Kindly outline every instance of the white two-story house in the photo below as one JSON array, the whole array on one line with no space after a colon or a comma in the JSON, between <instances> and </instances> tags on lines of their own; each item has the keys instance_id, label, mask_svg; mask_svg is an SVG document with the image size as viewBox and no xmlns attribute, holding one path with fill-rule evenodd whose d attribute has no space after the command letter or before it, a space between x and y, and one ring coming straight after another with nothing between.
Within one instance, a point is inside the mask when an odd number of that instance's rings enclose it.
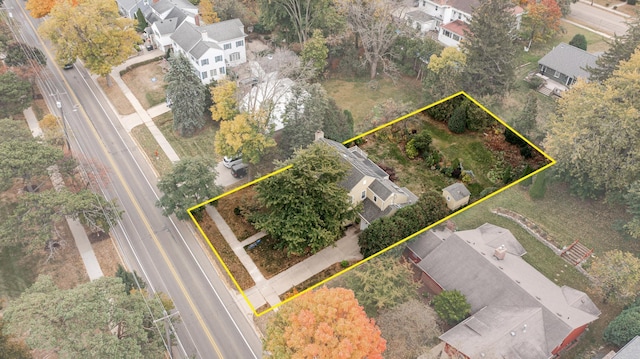
<instances>
[{"instance_id":1,"label":"white two-story house","mask_svg":"<svg viewBox=\"0 0 640 359\"><path fill-rule=\"evenodd\" d=\"M219 80L226 76L229 67L233 67L246 62L246 50L244 26L239 19L233 19L204 26L197 26L186 21L182 22L171 36L173 51L182 54L189 59L204 84L208 84L213 80Z\"/></svg>"},{"instance_id":2,"label":"white two-story house","mask_svg":"<svg viewBox=\"0 0 640 359\"><path fill-rule=\"evenodd\" d=\"M419 0L418 5L415 9L406 13L405 17L410 25L424 33L430 31L434 31L438 33L438 40L446 46L451 46L458 47L460 42L464 37L474 9L480 6L480 0ZM524 10L517 5L514 9L514 15L517 19L517 24L516 26L519 30L521 20Z\"/></svg>"},{"instance_id":3,"label":"white two-story house","mask_svg":"<svg viewBox=\"0 0 640 359\"><path fill-rule=\"evenodd\" d=\"M147 22L150 23L151 34L151 40L156 47L165 51L172 46L171 36L182 22L186 21L196 25L199 25L198 14L198 7L185 0L156 0L151 3L149 16L147 16Z\"/></svg>"}]
</instances>

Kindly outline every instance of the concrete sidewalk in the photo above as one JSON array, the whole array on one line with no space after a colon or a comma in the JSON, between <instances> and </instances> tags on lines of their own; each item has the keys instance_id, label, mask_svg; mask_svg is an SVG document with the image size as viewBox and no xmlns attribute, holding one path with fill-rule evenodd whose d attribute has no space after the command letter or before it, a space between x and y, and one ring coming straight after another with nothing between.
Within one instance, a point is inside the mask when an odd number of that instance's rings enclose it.
<instances>
[{"instance_id":1,"label":"concrete sidewalk","mask_svg":"<svg viewBox=\"0 0 640 359\"><path fill-rule=\"evenodd\" d=\"M150 109L149 112L143 108L138 100L120 76L121 71L134 64L146 61L164 55L161 50L157 50L147 52L143 55L136 56L131 58L122 64L112 69L111 76L116 84L119 86L125 96L133 106L136 112L134 114L123 116L118 115L122 125L128 131L141 124L145 124L161 148L170 160L175 163L180 160L178 155L153 121L152 118L170 110L165 106L160 105ZM97 76L92 76L97 85Z\"/></svg>"},{"instance_id":2,"label":"concrete sidewalk","mask_svg":"<svg viewBox=\"0 0 640 359\"><path fill-rule=\"evenodd\" d=\"M90 280L94 280L104 276L94 252L83 225L78 221L67 216L65 218L69 227L79 252ZM25 118L34 137L41 138L43 134L36 117L31 107L24 111ZM55 189L59 192L64 186L64 182L58 170L57 166L52 166L48 169L50 177Z\"/></svg>"},{"instance_id":3,"label":"concrete sidewalk","mask_svg":"<svg viewBox=\"0 0 640 359\"><path fill-rule=\"evenodd\" d=\"M346 260L362 260L362 256L357 241L358 237L356 228L350 228L343 237L332 246L326 248L312 256L269 279L265 278L244 248L249 244L254 243L266 235L264 232L260 232L240 242L214 206L207 206L206 211L215 223L220 232L254 280L255 286L243 292L254 308L258 308L266 304L274 306L281 302L279 296L288 292L293 287L303 282L334 264ZM244 310L249 310L248 306L243 306Z\"/></svg>"}]
</instances>

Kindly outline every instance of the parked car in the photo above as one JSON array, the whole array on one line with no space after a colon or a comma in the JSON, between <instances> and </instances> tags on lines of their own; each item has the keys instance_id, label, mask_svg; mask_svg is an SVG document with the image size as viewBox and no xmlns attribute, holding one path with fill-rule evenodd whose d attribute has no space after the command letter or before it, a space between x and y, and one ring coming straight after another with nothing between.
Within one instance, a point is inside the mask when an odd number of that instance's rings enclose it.
<instances>
[{"instance_id":1,"label":"parked car","mask_svg":"<svg viewBox=\"0 0 640 359\"><path fill-rule=\"evenodd\" d=\"M226 168L230 168L234 165L237 164L242 163L242 160L241 155L238 155L234 157L229 157L225 156L223 159L223 164Z\"/></svg>"},{"instance_id":2,"label":"parked car","mask_svg":"<svg viewBox=\"0 0 640 359\"><path fill-rule=\"evenodd\" d=\"M74 67L73 63L68 63L64 65L63 68L64 70L68 70L73 68Z\"/></svg>"},{"instance_id":3,"label":"parked car","mask_svg":"<svg viewBox=\"0 0 640 359\"><path fill-rule=\"evenodd\" d=\"M231 167L231 173L234 178L241 178L246 176L247 174L248 169L248 165L244 163L240 162L235 164Z\"/></svg>"},{"instance_id":4,"label":"parked car","mask_svg":"<svg viewBox=\"0 0 640 359\"><path fill-rule=\"evenodd\" d=\"M147 45L146 43L146 48L149 52L150 51L154 50L154 48L153 44L149 43Z\"/></svg>"}]
</instances>

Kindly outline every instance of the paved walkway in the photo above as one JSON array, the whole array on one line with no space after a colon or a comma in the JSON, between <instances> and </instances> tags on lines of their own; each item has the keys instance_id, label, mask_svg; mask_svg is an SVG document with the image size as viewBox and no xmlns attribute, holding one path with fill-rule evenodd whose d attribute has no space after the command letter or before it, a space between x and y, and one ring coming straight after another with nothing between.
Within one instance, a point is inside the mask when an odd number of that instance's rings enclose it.
<instances>
[{"instance_id":1,"label":"paved walkway","mask_svg":"<svg viewBox=\"0 0 640 359\"><path fill-rule=\"evenodd\" d=\"M85 230L83 226L79 221L67 216L65 217L77 247L79 251L90 280L94 280L103 276L103 273L101 269ZM31 107L24 111L25 118L34 137L38 138L43 136L42 130L40 129L38 121ZM55 189L59 192L64 186L64 182L58 170L57 166L51 166L48 170Z\"/></svg>"},{"instance_id":2,"label":"paved walkway","mask_svg":"<svg viewBox=\"0 0 640 359\"><path fill-rule=\"evenodd\" d=\"M281 302L279 296L287 292L293 287L305 281L333 264L346 260L358 260L362 259L357 241L356 228L350 228L342 239L338 240L335 245L324 249L307 259L293 266L269 279L265 278L244 248L246 246L257 241L267 234L260 232L240 242L215 207L207 206L206 211L216 224L220 232L254 280L255 286L244 292L249 301L255 309L267 304L274 306Z\"/></svg>"},{"instance_id":3,"label":"paved walkway","mask_svg":"<svg viewBox=\"0 0 640 359\"><path fill-rule=\"evenodd\" d=\"M145 124L161 148L170 160L175 163L180 160L178 155L153 121L152 118L169 111L170 109L164 103L149 109L145 110L138 100L120 76L120 71L133 64L138 63L164 55L163 51L157 49L152 51L145 51L144 55L139 55L131 58L124 63L114 68L111 73L111 77L120 88L125 96L133 106L136 112L132 114L124 116L118 115L122 125L129 132L138 125ZM92 79L97 83L97 76L92 74Z\"/></svg>"}]
</instances>

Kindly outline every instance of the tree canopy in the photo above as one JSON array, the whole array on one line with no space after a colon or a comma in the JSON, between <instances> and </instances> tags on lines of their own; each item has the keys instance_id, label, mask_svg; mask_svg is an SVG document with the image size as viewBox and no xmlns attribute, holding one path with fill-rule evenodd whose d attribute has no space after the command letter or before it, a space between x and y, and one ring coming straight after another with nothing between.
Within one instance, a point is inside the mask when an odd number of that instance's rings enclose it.
<instances>
[{"instance_id":1,"label":"tree canopy","mask_svg":"<svg viewBox=\"0 0 640 359\"><path fill-rule=\"evenodd\" d=\"M596 61L596 67L587 69L590 73L590 81L603 81L612 76L619 67L622 62L629 60L634 53L640 46L640 17L632 17L627 24L628 28L625 34L621 36L615 36L613 40L609 42L609 47L605 53L599 56Z\"/></svg>"},{"instance_id":2,"label":"tree canopy","mask_svg":"<svg viewBox=\"0 0 640 359\"><path fill-rule=\"evenodd\" d=\"M187 58L181 54L174 54L170 59L170 68L165 77L167 85L167 98L172 105L173 121L173 125L174 131L178 132L180 136L187 137L192 135L198 130L202 128L205 124L204 114L205 106L206 87L203 85L194 68Z\"/></svg>"},{"instance_id":3,"label":"tree canopy","mask_svg":"<svg viewBox=\"0 0 640 359\"><path fill-rule=\"evenodd\" d=\"M26 342L31 348L56 352L62 358L114 357L125 358L137 358L162 357L165 351L160 330L152 320L163 316L163 305L158 301L143 297L144 293L140 292L135 295L127 295L124 290L124 286L120 278L110 277L103 277L67 290L60 290L49 276L42 276L16 300L11 302L4 312L5 328L8 333L26 337Z\"/></svg>"},{"instance_id":4,"label":"tree canopy","mask_svg":"<svg viewBox=\"0 0 640 359\"><path fill-rule=\"evenodd\" d=\"M223 79L214 86L209 89L213 104L210 109L213 121L226 120L232 120L238 113L238 91L236 82L228 79Z\"/></svg>"},{"instance_id":5,"label":"tree canopy","mask_svg":"<svg viewBox=\"0 0 640 359\"><path fill-rule=\"evenodd\" d=\"M560 7L555 0L543 0L539 1L533 0L526 0L526 11L523 17L522 31L525 35L527 39L533 43L543 42L547 41L555 35L560 29L560 21L562 14Z\"/></svg>"},{"instance_id":6,"label":"tree canopy","mask_svg":"<svg viewBox=\"0 0 640 359\"><path fill-rule=\"evenodd\" d=\"M161 178L158 183L158 187L163 193L162 197L157 201L156 206L162 208L165 216L175 214L177 218L182 220L189 219L188 209L201 203L222 193L222 188L216 184L217 173L215 170L216 164L212 159L206 158L196 157L194 158L184 158L174 165L172 171Z\"/></svg>"},{"instance_id":7,"label":"tree canopy","mask_svg":"<svg viewBox=\"0 0 640 359\"><path fill-rule=\"evenodd\" d=\"M622 61L613 75L602 83L594 82L586 83L579 80L558 102L556 113L549 118L547 124L547 134L544 145L548 154L557 160L556 172L571 185L572 189L580 195L593 197L602 193L615 194L625 193L632 182L640 178L640 149L637 145L640 132L637 120L640 115L640 79L638 75L640 67L640 50L627 61Z\"/></svg>"},{"instance_id":8,"label":"tree canopy","mask_svg":"<svg viewBox=\"0 0 640 359\"><path fill-rule=\"evenodd\" d=\"M289 170L259 182L256 186L258 200L266 208L266 213L256 216L256 227L266 232L279 241L279 245L292 254L303 254L309 251L316 252L333 243L342 234L342 225L347 221L355 219L356 213L350 201L347 190L338 184L347 176L348 166L341 158L335 149L325 143L314 143L306 148L296 151L293 158L282 165L293 165Z\"/></svg>"},{"instance_id":9,"label":"tree canopy","mask_svg":"<svg viewBox=\"0 0 640 359\"><path fill-rule=\"evenodd\" d=\"M233 157L241 153L245 161L253 164L257 164L268 148L275 147L276 143L272 136L271 127L269 123L269 118L264 110L258 110L251 112L244 112L236 115L233 120L221 121L220 128L216 134L214 144L216 153L223 156Z\"/></svg>"},{"instance_id":10,"label":"tree canopy","mask_svg":"<svg viewBox=\"0 0 640 359\"><path fill-rule=\"evenodd\" d=\"M516 19L513 13L515 5L510 0L488 0L483 2L474 10L465 39L460 46L466 57L466 65L463 72L464 88L468 93L478 96L492 95L501 96L508 90L515 78L515 62L517 54L516 37Z\"/></svg>"},{"instance_id":11,"label":"tree canopy","mask_svg":"<svg viewBox=\"0 0 640 359\"><path fill-rule=\"evenodd\" d=\"M470 314L471 308L470 304L467 301L465 296L457 290L444 290L433 298L432 302L435 312L445 321L451 325L457 324L466 318Z\"/></svg>"},{"instance_id":12,"label":"tree canopy","mask_svg":"<svg viewBox=\"0 0 640 359\"><path fill-rule=\"evenodd\" d=\"M260 10L260 22L268 28L279 30L279 34L284 37L287 41L292 42L296 41L302 44L308 40L316 29L322 30L327 36L330 32L334 32L343 26L343 19L336 10L335 6L332 0L259 0Z\"/></svg>"},{"instance_id":13,"label":"tree canopy","mask_svg":"<svg viewBox=\"0 0 640 359\"><path fill-rule=\"evenodd\" d=\"M327 59L329 52L329 50L326 44L326 40L322 33L319 29L315 29L312 36L308 41L306 41L301 53L301 58L304 63L310 63L315 72L315 77L321 76L327 64Z\"/></svg>"},{"instance_id":14,"label":"tree canopy","mask_svg":"<svg viewBox=\"0 0 640 359\"><path fill-rule=\"evenodd\" d=\"M312 292L307 293L281 307L275 316L269 322L267 326L267 332L264 348L275 358L336 358L355 359L360 358L381 359L386 346L386 341L381 337L381 333L374 320L368 318L365 312L356 299L352 291L344 288L330 288L323 287Z\"/></svg>"},{"instance_id":15,"label":"tree canopy","mask_svg":"<svg viewBox=\"0 0 640 359\"><path fill-rule=\"evenodd\" d=\"M121 64L133 53L135 44L141 41L135 29L133 20L119 16L116 2L99 0L82 0L76 7L70 0L56 2L46 19L39 28L40 33L54 44L58 63L65 64L81 59L85 67L91 72L101 76L106 76L109 84L109 75L113 67Z\"/></svg>"},{"instance_id":16,"label":"tree canopy","mask_svg":"<svg viewBox=\"0 0 640 359\"><path fill-rule=\"evenodd\" d=\"M220 21L218 15L214 9L215 7L214 0L201 0L198 5L199 13L201 17L205 24L211 24L216 23Z\"/></svg>"},{"instance_id":17,"label":"tree canopy","mask_svg":"<svg viewBox=\"0 0 640 359\"><path fill-rule=\"evenodd\" d=\"M30 82L19 78L13 71L8 71L0 75L0 118L5 118L19 113L30 106L32 102L32 92Z\"/></svg>"},{"instance_id":18,"label":"tree canopy","mask_svg":"<svg viewBox=\"0 0 640 359\"><path fill-rule=\"evenodd\" d=\"M605 329L603 336L604 340L619 347L622 347L640 333L640 307L635 306L624 310L612 321L608 325Z\"/></svg>"},{"instance_id":19,"label":"tree canopy","mask_svg":"<svg viewBox=\"0 0 640 359\"><path fill-rule=\"evenodd\" d=\"M61 1L57 0L28 0L25 7L30 13L31 16L35 18L41 18L49 14L54 6ZM78 0L72 0L71 3L74 7L78 4Z\"/></svg>"},{"instance_id":20,"label":"tree canopy","mask_svg":"<svg viewBox=\"0 0 640 359\"><path fill-rule=\"evenodd\" d=\"M625 252L618 250L612 250L605 253L593 261L589 271L598 281L603 292L605 301L609 299L624 300L636 296L640 287L640 259L631 253Z\"/></svg>"},{"instance_id":21,"label":"tree canopy","mask_svg":"<svg viewBox=\"0 0 640 359\"><path fill-rule=\"evenodd\" d=\"M417 297L417 291L419 284L413 280L413 271L411 265L401 259L396 255L385 253L386 255L379 256L355 268L344 275L345 284L349 289L353 290L358 301L365 309L370 316L375 316L380 312L394 307Z\"/></svg>"}]
</instances>

